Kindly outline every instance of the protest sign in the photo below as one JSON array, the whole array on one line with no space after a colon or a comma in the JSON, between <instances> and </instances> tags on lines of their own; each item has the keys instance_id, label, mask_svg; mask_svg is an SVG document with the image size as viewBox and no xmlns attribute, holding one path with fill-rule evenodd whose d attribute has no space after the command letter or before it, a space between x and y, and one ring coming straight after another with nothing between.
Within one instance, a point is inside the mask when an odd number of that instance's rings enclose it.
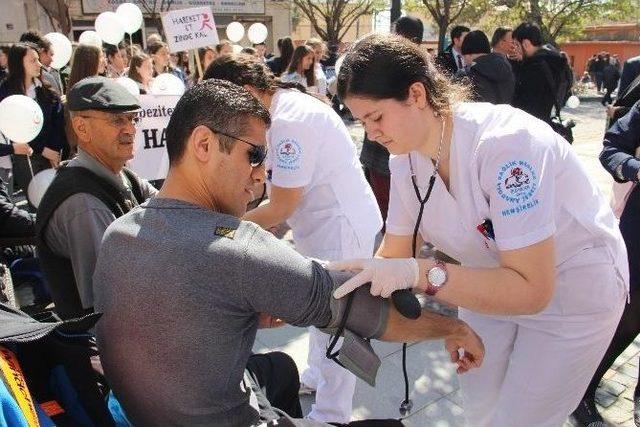
<instances>
[{"instance_id":1,"label":"protest sign","mask_svg":"<svg viewBox=\"0 0 640 427\"><path fill-rule=\"evenodd\" d=\"M164 179L168 171L169 162L166 150L166 128L172 113L180 97L167 95L160 96L152 95L140 95L140 101L141 109L138 114L140 120L136 132L134 158L128 162L128 167L142 177L149 180Z\"/></svg>"},{"instance_id":2,"label":"protest sign","mask_svg":"<svg viewBox=\"0 0 640 427\"><path fill-rule=\"evenodd\" d=\"M211 45L219 44L219 40L213 15L210 7L199 7L187 9L171 11L162 15L162 21L167 41L171 52L185 51Z\"/></svg>"}]
</instances>

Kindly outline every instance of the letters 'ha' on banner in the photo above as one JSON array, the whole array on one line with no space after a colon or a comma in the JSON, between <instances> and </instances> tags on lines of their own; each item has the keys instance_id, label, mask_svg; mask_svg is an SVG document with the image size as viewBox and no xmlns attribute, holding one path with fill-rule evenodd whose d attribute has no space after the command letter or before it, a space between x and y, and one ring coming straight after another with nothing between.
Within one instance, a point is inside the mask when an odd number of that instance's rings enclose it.
<instances>
[{"instance_id":1,"label":"letters 'ha' on banner","mask_svg":"<svg viewBox=\"0 0 640 427\"><path fill-rule=\"evenodd\" d=\"M134 145L134 158L126 165L143 178L150 180L164 179L168 173L169 163L166 147L166 130L171 116L180 96L164 95L140 95L140 102L141 108L138 113L140 121L137 127Z\"/></svg>"},{"instance_id":2,"label":"letters 'ha' on banner","mask_svg":"<svg viewBox=\"0 0 640 427\"><path fill-rule=\"evenodd\" d=\"M162 16L162 21L165 32L167 42L171 52L185 51L211 45L219 44L219 40L213 15L210 7L198 7L196 8L184 9L166 12Z\"/></svg>"}]
</instances>

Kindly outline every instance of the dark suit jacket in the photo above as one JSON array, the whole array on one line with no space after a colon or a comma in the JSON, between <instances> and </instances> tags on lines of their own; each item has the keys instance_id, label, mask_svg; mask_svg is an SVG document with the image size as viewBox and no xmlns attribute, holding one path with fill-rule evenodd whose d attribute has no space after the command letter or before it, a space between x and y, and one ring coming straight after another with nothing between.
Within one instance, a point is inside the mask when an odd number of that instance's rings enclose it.
<instances>
[{"instance_id":1,"label":"dark suit jacket","mask_svg":"<svg viewBox=\"0 0 640 427\"><path fill-rule=\"evenodd\" d=\"M436 63L440 69L442 71L454 77L458 70L454 55L452 51L452 45L449 45L443 52L439 53L436 59Z\"/></svg>"}]
</instances>

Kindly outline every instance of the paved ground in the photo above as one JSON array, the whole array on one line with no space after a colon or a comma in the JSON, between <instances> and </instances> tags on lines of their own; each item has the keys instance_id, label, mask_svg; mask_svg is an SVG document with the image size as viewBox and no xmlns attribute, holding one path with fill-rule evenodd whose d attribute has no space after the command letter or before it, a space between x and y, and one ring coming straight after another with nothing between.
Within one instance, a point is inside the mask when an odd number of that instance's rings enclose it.
<instances>
[{"instance_id":1,"label":"paved ground","mask_svg":"<svg viewBox=\"0 0 640 427\"><path fill-rule=\"evenodd\" d=\"M464 425L463 411L456 374L440 340L411 345L408 352L408 367L414 410L404 421L406 426L429 426L440 427ZM377 379L377 387L373 388L359 380L357 385L354 403L353 419L377 417L381 418L398 417L398 406L403 397L404 389L402 377L402 358L401 345L375 342L374 349L383 360ZM638 356L640 352L640 340L636 340L618 359L606 376L598 392L598 400L602 414L613 425L634 427L632 413L633 408L632 397L638 374ZM563 115L576 121L574 148L604 192L610 194L611 179L599 164L597 157L601 149L601 141L605 124L603 109L597 101L585 101L574 111L568 111ZM308 340L308 335L305 330L288 326L280 329L259 331L255 347L255 351L283 350L293 357L301 371L305 369ZM362 128L352 124L349 128L357 144L362 140ZM312 400L304 397L303 406L308 412Z\"/></svg>"}]
</instances>

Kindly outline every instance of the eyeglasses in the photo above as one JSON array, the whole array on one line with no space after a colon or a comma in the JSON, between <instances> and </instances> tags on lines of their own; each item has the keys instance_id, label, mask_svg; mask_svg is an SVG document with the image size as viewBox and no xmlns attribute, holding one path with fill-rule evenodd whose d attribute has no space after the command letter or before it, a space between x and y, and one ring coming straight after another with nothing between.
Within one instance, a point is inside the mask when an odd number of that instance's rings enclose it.
<instances>
[{"instance_id":1,"label":"eyeglasses","mask_svg":"<svg viewBox=\"0 0 640 427\"><path fill-rule=\"evenodd\" d=\"M230 138L236 140L246 143L252 147L248 152L249 156L249 160L251 167L255 168L262 165L267 155L268 150L266 145L258 145L237 137L232 135L230 135L212 128L208 128L213 132Z\"/></svg>"},{"instance_id":2,"label":"eyeglasses","mask_svg":"<svg viewBox=\"0 0 640 427\"><path fill-rule=\"evenodd\" d=\"M118 128L122 128L132 124L135 126L139 125L141 119L136 115L115 114L108 117L102 117L87 115L79 115L79 117L88 118L107 121L109 125Z\"/></svg>"}]
</instances>

